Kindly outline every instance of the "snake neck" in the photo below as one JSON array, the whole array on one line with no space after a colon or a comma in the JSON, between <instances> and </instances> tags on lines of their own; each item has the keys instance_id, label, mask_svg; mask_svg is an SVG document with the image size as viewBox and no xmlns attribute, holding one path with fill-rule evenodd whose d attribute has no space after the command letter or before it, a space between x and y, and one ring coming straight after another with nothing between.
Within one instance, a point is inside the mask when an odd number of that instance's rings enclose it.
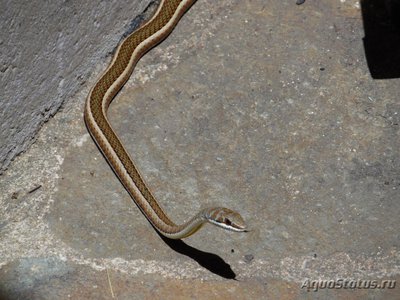
<instances>
[{"instance_id":1,"label":"snake neck","mask_svg":"<svg viewBox=\"0 0 400 300\"><path fill-rule=\"evenodd\" d=\"M171 225L163 224L165 226L157 226L160 228L164 228L167 230L158 230L161 234L171 239L182 239L190 236L197 232L204 224L208 222L206 215L208 209L204 209L199 211L196 215L186 222L180 225L176 225L172 226Z\"/></svg>"}]
</instances>

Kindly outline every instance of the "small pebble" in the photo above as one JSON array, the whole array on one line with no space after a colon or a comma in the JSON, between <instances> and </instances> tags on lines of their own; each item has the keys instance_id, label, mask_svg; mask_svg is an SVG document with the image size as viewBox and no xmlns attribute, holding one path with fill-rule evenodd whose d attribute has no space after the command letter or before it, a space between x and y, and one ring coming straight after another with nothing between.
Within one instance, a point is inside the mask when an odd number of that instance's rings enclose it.
<instances>
[{"instance_id":1,"label":"small pebble","mask_svg":"<svg viewBox=\"0 0 400 300\"><path fill-rule=\"evenodd\" d=\"M255 257L251 254L248 254L244 256L244 259L246 263L250 263L254 258Z\"/></svg>"},{"instance_id":2,"label":"small pebble","mask_svg":"<svg viewBox=\"0 0 400 300\"><path fill-rule=\"evenodd\" d=\"M303 4L305 1L306 0L296 0L296 4L299 5Z\"/></svg>"}]
</instances>

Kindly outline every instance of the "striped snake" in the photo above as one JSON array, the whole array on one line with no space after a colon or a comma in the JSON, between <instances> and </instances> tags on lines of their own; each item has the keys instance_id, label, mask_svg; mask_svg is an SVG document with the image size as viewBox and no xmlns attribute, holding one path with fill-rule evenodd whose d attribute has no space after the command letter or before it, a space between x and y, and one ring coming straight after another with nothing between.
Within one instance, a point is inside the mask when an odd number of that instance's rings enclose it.
<instances>
[{"instance_id":1,"label":"striped snake","mask_svg":"<svg viewBox=\"0 0 400 300\"><path fill-rule=\"evenodd\" d=\"M214 224L222 228L238 232L246 231L246 225L240 214L232 210L222 207L204 208L188 221L181 225L175 224L167 215L158 203L139 173L128 153L115 132L112 128L107 117L107 111L111 102L130 76L138 60L150 49L159 43L168 36L182 16L196 0L161 0L154 16L137 30L124 39L118 47L109 66L90 91L85 106L84 117L88 130L119 179L142 212L153 226L163 235L169 238L176 239L184 238L193 234L207 222Z\"/></svg>"}]
</instances>

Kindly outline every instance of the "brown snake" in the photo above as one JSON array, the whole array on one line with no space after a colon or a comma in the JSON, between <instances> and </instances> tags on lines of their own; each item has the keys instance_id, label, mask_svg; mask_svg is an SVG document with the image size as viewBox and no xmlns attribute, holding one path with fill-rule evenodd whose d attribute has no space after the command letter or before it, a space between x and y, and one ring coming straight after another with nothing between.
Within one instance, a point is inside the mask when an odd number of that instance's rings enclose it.
<instances>
[{"instance_id":1,"label":"brown snake","mask_svg":"<svg viewBox=\"0 0 400 300\"><path fill-rule=\"evenodd\" d=\"M208 222L229 230L241 232L246 230L245 222L239 213L223 207L204 208L188 221L181 225L176 225L167 215L158 203L139 173L128 153L115 132L112 128L107 117L107 110L112 100L129 78L138 60L150 49L167 37L182 16L196 0L162 0L154 16L147 22L121 42L116 51L111 63L89 93L85 107L84 116L87 127L94 140L128 192L142 212L156 229L163 235L169 238L178 239L184 238L196 232L204 223Z\"/></svg>"}]
</instances>

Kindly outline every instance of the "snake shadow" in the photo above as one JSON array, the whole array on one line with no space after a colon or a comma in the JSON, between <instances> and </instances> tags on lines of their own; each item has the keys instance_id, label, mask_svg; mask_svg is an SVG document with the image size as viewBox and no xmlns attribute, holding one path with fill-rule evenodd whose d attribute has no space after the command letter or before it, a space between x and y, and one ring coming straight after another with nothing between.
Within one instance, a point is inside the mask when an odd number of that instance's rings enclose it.
<instances>
[{"instance_id":1,"label":"snake shadow","mask_svg":"<svg viewBox=\"0 0 400 300\"><path fill-rule=\"evenodd\" d=\"M167 238L160 234L157 229L153 225L154 230L167 245L173 250L183 255L185 255L196 261L196 262L204 268L217 275L226 279L231 279L236 280L236 275L228 264L219 256L215 254L202 251L188 245L181 240L175 240ZM148 16L158 5L158 1L151 1L142 14L135 18L131 23L126 33L122 37L120 42L140 26ZM95 141L96 146L105 158L107 162L107 159L102 150ZM111 169L118 178L120 177L110 165ZM109 54L115 53L117 46L113 51ZM86 127L87 127L86 121L85 123Z\"/></svg>"},{"instance_id":2,"label":"snake shadow","mask_svg":"<svg viewBox=\"0 0 400 300\"><path fill-rule=\"evenodd\" d=\"M173 250L183 255L185 255L196 261L196 262L204 268L217 275L226 279L231 279L236 280L236 275L228 264L219 256L215 254L202 251L190 246L181 240L175 240L167 238L162 235L156 230L155 230L162 240Z\"/></svg>"},{"instance_id":3,"label":"snake shadow","mask_svg":"<svg viewBox=\"0 0 400 300\"><path fill-rule=\"evenodd\" d=\"M196 261L197 263L206 269L215 274L226 279L231 279L236 280L236 275L228 264L219 256L215 254L202 251L188 245L181 240L175 240L167 238L160 234L156 228L150 223L155 231L166 244L173 250L183 255L185 255ZM113 168L109 165L111 170L112 170L118 179L120 178ZM95 143L97 147L102 154L105 158L107 162L107 160L103 153L101 148ZM121 182L123 186L125 185ZM86 127L87 125L85 121Z\"/></svg>"}]
</instances>

